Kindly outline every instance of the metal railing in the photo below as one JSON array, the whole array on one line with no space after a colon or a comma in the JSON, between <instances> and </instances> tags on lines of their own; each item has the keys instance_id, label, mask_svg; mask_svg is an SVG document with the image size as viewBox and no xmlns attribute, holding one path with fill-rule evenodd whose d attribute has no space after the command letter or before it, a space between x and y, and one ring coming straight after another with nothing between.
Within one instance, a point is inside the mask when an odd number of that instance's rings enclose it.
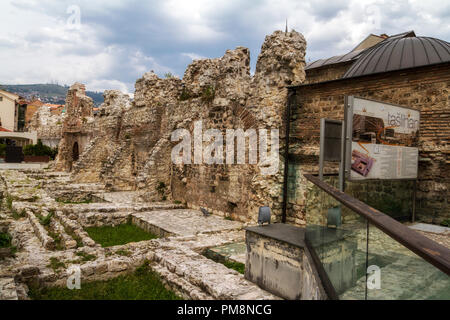
<instances>
[{"instance_id":1,"label":"metal railing","mask_svg":"<svg viewBox=\"0 0 450 320\"><path fill-rule=\"evenodd\" d=\"M331 287L331 297L342 299L382 299L386 298L417 299L423 297L433 299L450 299L450 250L357 199L340 191L312 174L305 174L305 178L313 184L315 198L307 206L307 226L306 239L315 255L316 264L320 263L322 277L325 287ZM384 277L384 289L368 291L368 269L370 264L379 265Z\"/></svg>"}]
</instances>

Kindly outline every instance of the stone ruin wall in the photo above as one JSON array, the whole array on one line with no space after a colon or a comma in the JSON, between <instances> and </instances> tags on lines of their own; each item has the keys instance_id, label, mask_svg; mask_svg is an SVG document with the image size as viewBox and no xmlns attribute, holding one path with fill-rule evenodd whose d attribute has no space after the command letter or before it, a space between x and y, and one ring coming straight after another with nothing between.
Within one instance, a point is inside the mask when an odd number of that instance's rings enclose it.
<instances>
[{"instance_id":1,"label":"stone ruin wall","mask_svg":"<svg viewBox=\"0 0 450 320\"><path fill-rule=\"evenodd\" d=\"M148 201L168 200L179 201L193 208L204 207L217 214L224 215L243 221L256 221L258 206L270 205L277 221L281 215L283 174L284 118L287 94L286 85L301 84L305 78L304 70L306 42L302 35L294 31L286 33L277 31L265 39L258 59L254 76L250 76L250 56L248 48L240 47L227 51L222 58L198 60L189 65L182 80L177 78L160 79L151 71L136 81L134 101L118 91L106 91L104 103L95 118L86 111L92 105L92 101L84 95L84 89L79 83L71 87L67 99L67 111L56 169L71 171L78 182L103 182L109 190L139 190L142 198ZM203 130L214 128L225 132L225 128L240 129L280 129L280 157L278 174L270 176L262 175L259 167L255 165L174 165L171 160L171 149L177 144L170 141L173 130L183 127L193 133L194 121L203 120ZM80 160L73 162L73 145L77 141L80 151Z\"/></svg>"},{"instance_id":2,"label":"stone ruin wall","mask_svg":"<svg viewBox=\"0 0 450 320\"><path fill-rule=\"evenodd\" d=\"M65 114L58 115L52 114L48 107L44 105L39 108L33 115L28 126L28 131L36 131L38 139L42 141L44 145L47 145L51 147L57 147L59 143L62 138L62 130Z\"/></svg>"},{"instance_id":3,"label":"stone ruin wall","mask_svg":"<svg viewBox=\"0 0 450 320\"><path fill-rule=\"evenodd\" d=\"M56 159L55 170L70 171L81 153L86 147L92 136L93 108L93 100L85 95L85 85L78 83L76 83L69 88L66 99L66 115L64 119L62 131L62 138L58 147L59 149L58 155Z\"/></svg>"}]
</instances>

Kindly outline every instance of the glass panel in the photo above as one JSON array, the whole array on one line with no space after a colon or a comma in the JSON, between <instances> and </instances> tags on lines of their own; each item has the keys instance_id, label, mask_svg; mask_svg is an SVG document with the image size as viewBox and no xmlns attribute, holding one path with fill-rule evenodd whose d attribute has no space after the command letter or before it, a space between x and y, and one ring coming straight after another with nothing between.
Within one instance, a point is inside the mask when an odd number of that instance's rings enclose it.
<instances>
[{"instance_id":1,"label":"glass panel","mask_svg":"<svg viewBox=\"0 0 450 320\"><path fill-rule=\"evenodd\" d=\"M371 180L369 181L357 181L353 182L347 181L346 184L345 193L350 195L372 207L399 221L405 221L410 220L412 215L414 186L413 181L401 180Z\"/></svg>"},{"instance_id":2,"label":"glass panel","mask_svg":"<svg viewBox=\"0 0 450 320\"><path fill-rule=\"evenodd\" d=\"M368 299L373 300L424 300L428 299L437 300L443 299L450 300L450 277L390 237L371 224L369 226L369 264Z\"/></svg>"},{"instance_id":3,"label":"glass panel","mask_svg":"<svg viewBox=\"0 0 450 320\"><path fill-rule=\"evenodd\" d=\"M366 290L365 286L366 274L367 223L365 219L360 216L347 207L342 205L331 196L314 185L309 183L307 200L306 205L306 219L307 223L306 236L314 249L320 260L324 269L328 276L340 299L355 299L360 300L365 299Z\"/></svg>"}]
</instances>

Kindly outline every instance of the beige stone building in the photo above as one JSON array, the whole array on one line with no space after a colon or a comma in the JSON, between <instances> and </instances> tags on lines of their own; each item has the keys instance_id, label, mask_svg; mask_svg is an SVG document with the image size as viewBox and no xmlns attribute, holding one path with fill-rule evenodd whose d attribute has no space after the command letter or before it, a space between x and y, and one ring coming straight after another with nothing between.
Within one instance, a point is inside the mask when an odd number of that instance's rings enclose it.
<instances>
[{"instance_id":1,"label":"beige stone building","mask_svg":"<svg viewBox=\"0 0 450 320\"><path fill-rule=\"evenodd\" d=\"M20 97L17 95L0 89L0 126L10 131L17 131L18 111L19 106L18 103Z\"/></svg>"},{"instance_id":2,"label":"beige stone building","mask_svg":"<svg viewBox=\"0 0 450 320\"><path fill-rule=\"evenodd\" d=\"M0 89L0 129L0 139L2 139L4 144L8 140L14 142L16 146L24 146L31 143L37 143L37 136L36 132L24 132L24 123L19 124L20 117L20 113L23 112L23 122L25 122L26 103L17 95Z\"/></svg>"}]
</instances>

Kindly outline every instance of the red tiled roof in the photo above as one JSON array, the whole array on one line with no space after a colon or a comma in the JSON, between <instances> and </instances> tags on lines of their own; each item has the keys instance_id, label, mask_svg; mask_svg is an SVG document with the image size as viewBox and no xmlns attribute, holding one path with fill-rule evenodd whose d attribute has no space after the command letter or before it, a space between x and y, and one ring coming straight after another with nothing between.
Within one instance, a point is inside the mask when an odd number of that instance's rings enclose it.
<instances>
[{"instance_id":1,"label":"red tiled roof","mask_svg":"<svg viewBox=\"0 0 450 320\"><path fill-rule=\"evenodd\" d=\"M10 130L6 129L2 127L0 127L0 131L3 132L13 132Z\"/></svg>"}]
</instances>

